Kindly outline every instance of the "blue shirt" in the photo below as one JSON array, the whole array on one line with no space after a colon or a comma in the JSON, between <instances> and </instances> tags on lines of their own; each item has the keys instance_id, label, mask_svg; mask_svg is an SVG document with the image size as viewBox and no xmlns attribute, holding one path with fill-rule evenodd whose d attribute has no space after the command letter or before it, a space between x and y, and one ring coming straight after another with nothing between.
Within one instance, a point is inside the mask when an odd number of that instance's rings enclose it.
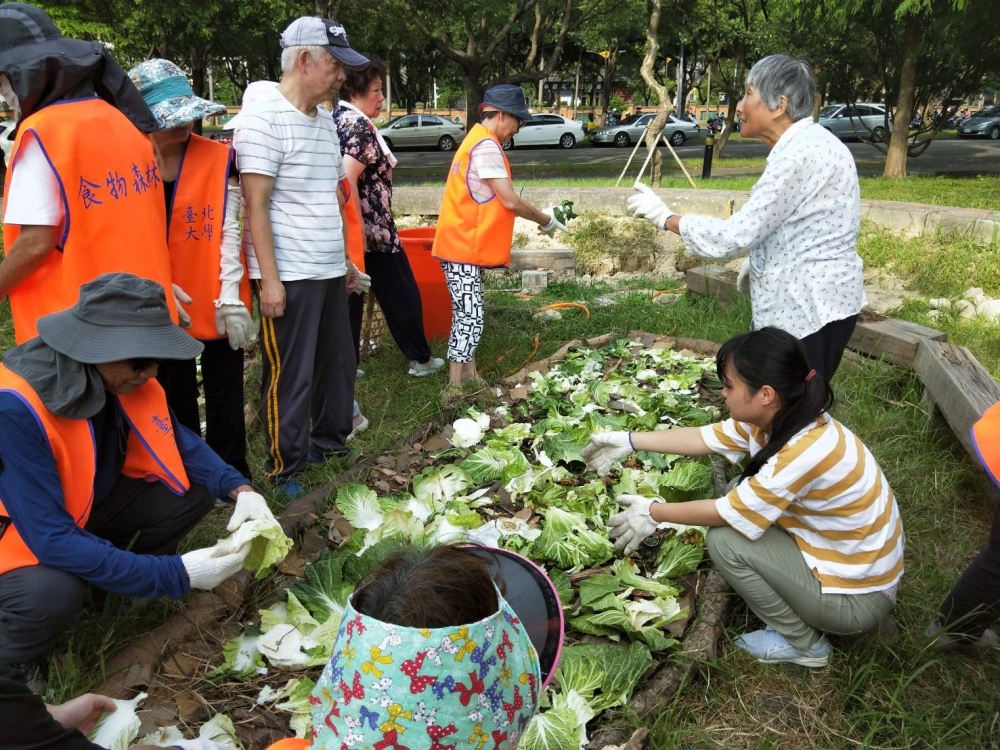
<instances>
[{"instance_id":1,"label":"blue shirt","mask_svg":"<svg viewBox=\"0 0 1000 750\"><path fill-rule=\"evenodd\" d=\"M7 512L22 539L42 565L71 573L105 590L124 596L151 598L166 596L179 599L190 590L190 582L179 555L158 556L138 554L123 550L77 526L66 508L61 482L54 457L46 437L32 412L20 398L10 393L0 393L0 494ZM171 414L179 453L190 481L205 486L216 496L225 497L235 488L249 482L219 457L200 437L182 425ZM106 480L96 482L94 503L98 503L111 491ZM100 440L95 432L99 444L98 456L101 463L117 462L116 451L100 450ZM106 417L114 410L105 409L101 434L120 429ZM109 473L98 466L96 476L98 480ZM116 398L109 396L116 412L120 408ZM127 439L127 421L121 420L124 424L123 439Z\"/></svg>"}]
</instances>

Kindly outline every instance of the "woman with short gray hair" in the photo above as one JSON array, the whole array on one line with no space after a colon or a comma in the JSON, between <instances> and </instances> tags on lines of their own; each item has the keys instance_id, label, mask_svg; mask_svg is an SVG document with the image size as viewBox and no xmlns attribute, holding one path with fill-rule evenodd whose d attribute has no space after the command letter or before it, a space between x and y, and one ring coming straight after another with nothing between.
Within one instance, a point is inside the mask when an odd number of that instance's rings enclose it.
<instances>
[{"instance_id":1,"label":"woman with short gray hair","mask_svg":"<svg viewBox=\"0 0 1000 750\"><path fill-rule=\"evenodd\" d=\"M634 215L680 235L689 254L711 260L726 260L749 254L740 277L748 275L755 330L769 325L784 329L803 341L810 366L828 382L836 371L864 304L863 263L856 250L859 226L860 192L854 159L844 144L811 119L816 87L808 63L783 55L772 55L757 61L746 77L745 94L737 106L741 137L761 140L771 148L765 169L745 205L727 220L701 216L678 216L646 186L636 183L639 193L628 200L628 208Z\"/></svg>"}]
</instances>

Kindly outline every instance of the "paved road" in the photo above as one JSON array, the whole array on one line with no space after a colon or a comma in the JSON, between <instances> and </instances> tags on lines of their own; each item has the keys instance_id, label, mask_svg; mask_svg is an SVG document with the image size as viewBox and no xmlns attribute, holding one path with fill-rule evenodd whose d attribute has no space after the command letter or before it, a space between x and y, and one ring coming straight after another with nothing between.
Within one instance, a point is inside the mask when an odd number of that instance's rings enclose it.
<instances>
[{"instance_id":1,"label":"paved road","mask_svg":"<svg viewBox=\"0 0 1000 750\"><path fill-rule=\"evenodd\" d=\"M987 174L1000 175L1000 141L947 139L934 141L922 156L908 159L908 173L960 175ZM606 165L609 174L620 171L632 150L610 147L594 147L585 145L569 150L538 148L515 149L507 155L512 165L537 166L572 164ZM397 151L399 176L405 176L408 169L417 169L423 172L440 168L444 171L451 162L452 154L436 152ZM847 143L859 164L863 174L879 174L885 157L871 146L863 143ZM764 157L768 152L767 146L755 141L733 141L726 146L725 156ZM677 149L682 158L699 158L704 152L703 142L690 143ZM662 152L669 158L665 147Z\"/></svg>"}]
</instances>

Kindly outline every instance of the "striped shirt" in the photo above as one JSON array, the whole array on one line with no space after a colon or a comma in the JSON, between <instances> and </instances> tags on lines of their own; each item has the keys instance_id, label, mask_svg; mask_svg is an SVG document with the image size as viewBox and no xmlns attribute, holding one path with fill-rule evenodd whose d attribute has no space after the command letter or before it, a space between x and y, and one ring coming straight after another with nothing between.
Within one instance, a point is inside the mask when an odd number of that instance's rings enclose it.
<instances>
[{"instance_id":1,"label":"striped shirt","mask_svg":"<svg viewBox=\"0 0 1000 750\"><path fill-rule=\"evenodd\" d=\"M857 594L880 591L892 594L903 573L903 531L899 511L891 488L869 449L843 425L826 413L794 436L750 478L743 481L727 495L716 500L717 510L727 523L749 539L758 539L770 525L776 524L792 536L825 594ZM710 449L735 463L762 450L768 438L759 428L731 419L701 428L701 435Z\"/></svg>"},{"instance_id":2,"label":"striped shirt","mask_svg":"<svg viewBox=\"0 0 1000 750\"><path fill-rule=\"evenodd\" d=\"M310 117L293 106L275 87L249 112L245 112L241 123L234 132L234 143L240 172L275 177L269 212L279 276L282 281L337 278L346 274L346 266L340 209L336 192L338 181L346 177L335 124L330 113L319 107L316 117ZM249 222L245 222L243 242L249 276L254 279L260 279L260 271L254 251Z\"/></svg>"}]
</instances>

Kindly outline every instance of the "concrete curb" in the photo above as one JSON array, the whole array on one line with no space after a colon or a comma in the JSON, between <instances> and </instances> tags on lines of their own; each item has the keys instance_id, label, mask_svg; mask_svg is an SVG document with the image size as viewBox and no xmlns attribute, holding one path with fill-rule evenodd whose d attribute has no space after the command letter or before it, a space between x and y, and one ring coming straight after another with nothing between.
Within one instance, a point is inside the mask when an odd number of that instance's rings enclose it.
<instances>
[{"instance_id":1,"label":"concrete curb","mask_svg":"<svg viewBox=\"0 0 1000 750\"><path fill-rule=\"evenodd\" d=\"M986 244L1000 240L1000 212L878 200L862 200L861 218L879 227L909 237L938 233L959 234L978 242ZM520 195L536 206L547 206L571 199L577 212L598 212L614 215L626 215L626 199L632 194L631 188L526 187ZM747 200L750 193L743 191L706 190L686 190L674 189L658 191L676 213L725 217L727 203L733 199L738 210ZM437 217L444 187L396 187L393 192L393 206L396 213Z\"/></svg>"}]
</instances>

